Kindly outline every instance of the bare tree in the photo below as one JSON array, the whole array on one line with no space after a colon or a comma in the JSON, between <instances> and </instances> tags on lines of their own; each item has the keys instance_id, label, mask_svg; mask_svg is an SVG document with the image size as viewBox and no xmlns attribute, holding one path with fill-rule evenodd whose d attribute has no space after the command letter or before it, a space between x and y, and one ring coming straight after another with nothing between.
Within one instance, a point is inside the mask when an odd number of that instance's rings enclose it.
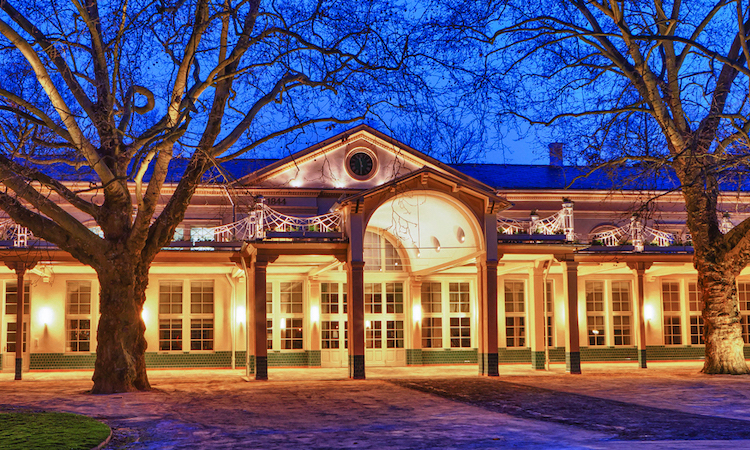
<instances>
[{"instance_id":1,"label":"bare tree","mask_svg":"<svg viewBox=\"0 0 750 450\"><path fill-rule=\"evenodd\" d=\"M11 218L96 270L101 287L97 353L93 393L107 393L150 389L145 366L146 343L141 315L151 262L163 246L169 243L207 169L309 125L359 120L377 101L383 85L395 83L409 46L399 9L388 2L217 0L55 0L36 2L0 0L0 53L4 62L0 70L0 127L2 131L0 159L0 206ZM160 205L171 160L180 156L188 162L165 205ZM88 181L83 188L65 182L75 176ZM102 238L83 223L91 220L102 229Z\"/></svg>"},{"instance_id":2,"label":"bare tree","mask_svg":"<svg viewBox=\"0 0 750 450\"><path fill-rule=\"evenodd\" d=\"M512 113L534 124L555 125L557 130L586 148L586 160L595 166L618 165L634 166L634 162L648 163L643 166L666 168L678 178L687 211L687 224L692 237L699 289L705 304L705 373L748 374L744 355L735 278L750 260L750 220L746 220L724 235L719 228L718 209L722 187L729 174L745 167L748 148L750 81L748 34L750 27L750 6L740 0L718 0L714 2L570 0L542 2L513 1L496 33L487 36L495 52L492 64L517 83Z\"/></svg>"}]
</instances>

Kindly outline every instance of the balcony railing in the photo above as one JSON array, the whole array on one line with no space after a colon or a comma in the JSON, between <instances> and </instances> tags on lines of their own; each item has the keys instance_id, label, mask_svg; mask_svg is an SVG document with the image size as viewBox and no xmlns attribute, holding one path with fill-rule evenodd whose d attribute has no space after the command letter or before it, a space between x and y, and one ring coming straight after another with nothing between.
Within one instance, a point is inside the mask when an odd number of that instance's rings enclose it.
<instances>
[{"instance_id":1,"label":"balcony railing","mask_svg":"<svg viewBox=\"0 0 750 450\"><path fill-rule=\"evenodd\" d=\"M268 237L282 237L286 235L290 237L337 237L341 236L342 215L338 212L333 212L321 215L309 217L298 217L286 215L274 210L260 201L249 215L240 221L214 228L213 232L216 242L226 242L264 239Z\"/></svg>"},{"instance_id":2,"label":"balcony railing","mask_svg":"<svg viewBox=\"0 0 750 450\"><path fill-rule=\"evenodd\" d=\"M507 235L520 235L524 234L533 235L555 235L564 234L566 241L573 241L577 239L574 231L573 210L573 202L565 201L562 206L561 210L549 217L542 219L533 211L529 220L521 220L506 218L498 216L497 221L498 232Z\"/></svg>"}]
</instances>

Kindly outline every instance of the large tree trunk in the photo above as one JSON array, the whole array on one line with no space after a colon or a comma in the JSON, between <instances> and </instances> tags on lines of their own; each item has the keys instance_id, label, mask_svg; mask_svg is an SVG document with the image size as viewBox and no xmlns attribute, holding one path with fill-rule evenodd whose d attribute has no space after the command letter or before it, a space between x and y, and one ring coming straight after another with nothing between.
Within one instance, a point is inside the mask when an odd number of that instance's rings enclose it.
<instances>
[{"instance_id":1,"label":"large tree trunk","mask_svg":"<svg viewBox=\"0 0 750 450\"><path fill-rule=\"evenodd\" d=\"M744 342L742 336L735 275L730 267L711 264L706 261L698 261L698 267L699 275L698 286L705 302L703 313L704 322L705 350L705 359L703 372L709 374L746 374L750 373L744 357Z\"/></svg>"},{"instance_id":2,"label":"large tree trunk","mask_svg":"<svg viewBox=\"0 0 750 450\"><path fill-rule=\"evenodd\" d=\"M97 338L98 343L92 393L97 394L150 390L150 385L146 374L145 355L147 344L144 334L145 326L141 316L145 299L145 290L148 280L141 274L145 271L138 267L139 263L135 261L128 261L126 256L122 255L118 258L112 259L113 263L110 267L96 268L100 285L100 296L101 316L98 327Z\"/></svg>"}]
</instances>

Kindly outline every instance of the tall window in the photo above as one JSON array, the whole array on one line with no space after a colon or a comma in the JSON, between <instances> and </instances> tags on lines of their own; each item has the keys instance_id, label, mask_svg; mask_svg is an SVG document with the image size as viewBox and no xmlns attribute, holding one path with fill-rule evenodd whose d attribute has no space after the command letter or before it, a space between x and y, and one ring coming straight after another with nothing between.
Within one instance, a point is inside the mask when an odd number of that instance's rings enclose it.
<instances>
[{"instance_id":1,"label":"tall window","mask_svg":"<svg viewBox=\"0 0 750 450\"><path fill-rule=\"evenodd\" d=\"M545 291L546 313L546 322L547 344L548 347L553 347L554 337L554 288L553 281L546 281Z\"/></svg>"},{"instance_id":2,"label":"tall window","mask_svg":"<svg viewBox=\"0 0 750 450\"><path fill-rule=\"evenodd\" d=\"M448 290L449 310L449 314L454 317L449 317L450 337L450 346L453 348L471 348L471 333L470 318L465 316L470 312L470 298L469 283L465 282L450 282Z\"/></svg>"},{"instance_id":3,"label":"tall window","mask_svg":"<svg viewBox=\"0 0 750 450\"><path fill-rule=\"evenodd\" d=\"M442 284L438 282L424 282L421 287L421 302L423 315L421 331L422 335L422 348L443 348L442 338L443 334L442 327L443 323L442 316Z\"/></svg>"},{"instance_id":4,"label":"tall window","mask_svg":"<svg viewBox=\"0 0 750 450\"><path fill-rule=\"evenodd\" d=\"M506 347L525 347L525 286L523 281L505 281L504 285L505 295L504 299L505 307L505 312Z\"/></svg>"},{"instance_id":5,"label":"tall window","mask_svg":"<svg viewBox=\"0 0 750 450\"><path fill-rule=\"evenodd\" d=\"M213 281L191 281L191 350L214 350L214 285Z\"/></svg>"},{"instance_id":6,"label":"tall window","mask_svg":"<svg viewBox=\"0 0 750 450\"><path fill-rule=\"evenodd\" d=\"M614 281L611 283L612 293L613 334L613 341L615 346L628 346L632 345L632 307L631 284L627 281Z\"/></svg>"},{"instance_id":7,"label":"tall window","mask_svg":"<svg viewBox=\"0 0 750 450\"><path fill-rule=\"evenodd\" d=\"M604 307L604 281L586 281L585 286L587 320L588 340L589 346L601 346L605 345Z\"/></svg>"},{"instance_id":8,"label":"tall window","mask_svg":"<svg viewBox=\"0 0 750 450\"><path fill-rule=\"evenodd\" d=\"M181 351L183 348L182 344L183 338L182 328L183 316L183 281L161 281L159 284L159 351Z\"/></svg>"},{"instance_id":9,"label":"tall window","mask_svg":"<svg viewBox=\"0 0 750 450\"><path fill-rule=\"evenodd\" d=\"M442 348L442 317L424 317L422 320L422 325L421 329L422 335L422 348Z\"/></svg>"},{"instance_id":10,"label":"tall window","mask_svg":"<svg viewBox=\"0 0 750 450\"><path fill-rule=\"evenodd\" d=\"M746 282L737 283L738 287L738 295L740 314L740 319L743 339L746 344L750 343L750 283Z\"/></svg>"},{"instance_id":11,"label":"tall window","mask_svg":"<svg viewBox=\"0 0 750 450\"><path fill-rule=\"evenodd\" d=\"M284 349L298 350L303 348L303 330L302 326L303 318L295 318L287 319L281 318L282 322L285 326L281 327L281 348Z\"/></svg>"},{"instance_id":12,"label":"tall window","mask_svg":"<svg viewBox=\"0 0 750 450\"><path fill-rule=\"evenodd\" d=\"M386 299L386 313L393 314L403 314L403 283L385 283Z\"/></svg>"},{"instance_id":13,"label":"tall window","mask_svg":"<svg viewBox=\"0 0 750 450\"><path fill-rule=\"evenodd\" d=\"M339 321L321 321L321 349L336 349L340 348L340 338Z\"/></svg>"},{"instance_id":14,"label":"tall window","mask_svg":"<svg viewBox=\"0 0 750 450\"><path fill-rule=\"evenodd\" d=\"M6 284L5 314L13 315L17 314L17 281L8 281ZM30 282L25 280L24 285L23 310L23 315L28 315L30 308Z\"/></svg>"},{"instance_id":15,"label":"tall window","mask_svg":"<svg viewBox=\"0 0 750 450\"><path fill-rule=\"evenodd\" d=\"M662 300L664 325L663 329L665 345L682 345L681 333L680 302L680 291L678 282L666 281L662 281Z\"/></svg>"},{"instance_id":16,"label":"tall window","mask_svg":"<svg viewBox=\"0 0 750 450\"><path fill-rule=\"evenodd\" d=\"M381 283L365 283L364 287L365 305L365 312L372 314L378 314L382 313L382 294L381 290L382 286Z\"/></svg>"},{"instance_id":17,"label":"tall window","mask_svg":"<svg viewBox=\"0 0 750 450\"><path fill-rule=\"evenodd\" d=\"M386 323L386 348L404 348L404 328L402 320L388 320Z\"/></svg>"},{"instance_id":18,"label":"tall window","mask_svg":"<svg viewBox=\"0 0 750 450\"><path fill-rule=\"evenodd\" d=\"M365 271L394 271L403 270L403 265L397 250L394 246L385 236L370 231L366 231L364 239L364 250L363 254L365 263Z\"/></svg>"},{"instance_id":19,"label":"tall window","mask_svg":"<svg viewBox=\"0 0 750 450\"><path fill-rule=\"evenodd\" d=\"M346 283L320 282L321 317L321 349L326 350L344 348L344 344L341 342L344 334L341 329L343 325L343 318L341 314L346 313Z\"/></svg>"},{"instance_id":20,"label":"tall window","mask_svg":"<svg viewBox=\"0 0 750 450\"><path fill-rule=\"evenodd\" d=\"M703 304L698 291L696 282L690 282L688 285L688 299L690 319L690 341L691 345L705 345L704 334L704 323L702 315ZM747 301L750 301L750 283L739 283L740 309L742 309L743 290L746 301L745 306L747 306ZM747 327L743 327L743 337L747 344ZM743 318L748 317L743 315Z\"/></svg>"},{"instance_id":21,"label":"tall window","mask_svg":"<svg viewBox=\"0 0 750 450\"><path fill-rule=\"evenodd\" d=\"M321 312L323 314L339 314L339 292L337 283L320 283L320 290Z\"/></svg>"},{"instance_id":22,"label":"tall window","mask_svg":"<svg viewBox=\"0 0 750 450\"><path fill-rule=\"evenodd\" d=\"M296 281L292 282L280 282L280 311L281 315L280 322L281 349L288 350L299 350L303 349L303 290L304 286L302 281Z\"/></svg>"},{"instance_id":23,"label":"tall window","mask_svg":"<svg viewBox=\"0 0 750 450\"><path fill-rule=\"evenodd\" d=\"M69 352L91 352L91 282L87 281L68 281L66 284L66 350Z\"/></svg>"},{"instance_id":24,"label":"tall window","mask_svg":"<svg viewBox=\"0 0 750 450\"><path fill-rule=\"evenodd\" d=\"M366 348L382 348L382 321L366 321Z\"/></svg>"}]
</instances>

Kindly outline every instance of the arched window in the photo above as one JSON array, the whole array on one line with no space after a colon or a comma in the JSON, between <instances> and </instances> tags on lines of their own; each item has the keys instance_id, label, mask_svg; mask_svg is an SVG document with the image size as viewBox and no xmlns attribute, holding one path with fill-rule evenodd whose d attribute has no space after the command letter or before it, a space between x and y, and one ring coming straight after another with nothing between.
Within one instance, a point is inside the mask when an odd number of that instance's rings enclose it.
<instances>
[{"instance_id":1,"label":"arched window","mask_svg":"<svg viewBox=\"0 0 750 450\"><path fill-rule=\"evenodd\" d=\"M364 249L365 271L401 271L403 265L395 247L385 236L371 231L366 231L364 239Z\"/></svg>"}]
</instances>

